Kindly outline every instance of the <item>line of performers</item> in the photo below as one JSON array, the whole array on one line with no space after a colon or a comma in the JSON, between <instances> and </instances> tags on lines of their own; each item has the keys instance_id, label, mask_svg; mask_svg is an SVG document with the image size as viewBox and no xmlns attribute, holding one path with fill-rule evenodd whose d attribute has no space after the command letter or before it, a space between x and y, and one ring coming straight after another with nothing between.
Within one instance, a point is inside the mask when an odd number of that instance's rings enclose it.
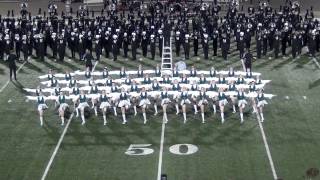
<instances>
[{"instance_id":1,"label":"line of performers","mask_svg":"<svg viewBox=\"0 0 320 180\"><path fill-rule=\"evenodd\" d=\"M55 79L55 84L51 84L51 88L43 89L39 88L34 91L37 96L29 96L27 98L38 101L38 109L40 117L40 122L43 126L43 111L49 107L44 103L48 100L54 100L63 124L65 120L65 112L68 106L68 101L73 103L74 109L77 117L81 116L82 124L86 124L85 111L89 110L89 103L91 103L91 107L94 111L96 116L98 116L98 110L101 110L103 117L103 124L107 125L107 109L113 110L113 114L117 117L117 108L121 108L122 120L123 125L127 123L126 113L131 106L134 111L134 115L137 116L137 108L141 109L144 124L147 123L147 118L146 109L153 105L154 109L154 115L158 115L158 106L161 105L163 112L163 122L168 123L167 112L167 107L171 105L175 107L177 116L182 109L183 118L183 122L187 123L187 106L193 106L194 114L198 114L198 110L200 109L202 123L205 123L205 108L208 107L216 114L218 105L220 111L221 119L221 123L225 122L224 114L225 107L228 103L232 105L233 113L236 113L236 105L238 106L240 115L240 123L244 122L243 112L247 104L250 104L253 109L253 113L257 113L263 123L264 119L263 108L267 103L266 98L272 98L271 94L264 94L263 90L263 86L258 86L257 83L261 83L261 79L254 80L247 85L242 76L236 81L232 80L227 83L224 77L221 75L218 81L212 80L206 83L202 76L202 82L198 85L195 81L183 83L183 78L179 83L178 79L172 80L167 75L160 83L156 78L152 81L150 76L141 83L134 80L126 79L124 83L118 85L111 79L106 79L102 87L93 80L89 80L89 86L79 88L75 80L70 87L60 88ZM51 96L44 96L46 92L50 92Z\"/></svg>"}]
</instances>

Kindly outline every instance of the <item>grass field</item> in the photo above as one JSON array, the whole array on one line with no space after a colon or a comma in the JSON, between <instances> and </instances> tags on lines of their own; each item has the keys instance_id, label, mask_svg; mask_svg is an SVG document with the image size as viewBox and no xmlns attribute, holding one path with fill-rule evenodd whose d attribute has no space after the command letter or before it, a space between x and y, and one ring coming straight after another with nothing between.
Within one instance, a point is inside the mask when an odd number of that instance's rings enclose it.
<instances>
[{"instance_id":1,"label":"grass field","mask_svg":"<svg viewBox=\"0 0 320 180\"><path fill-rule=\"evenodd\" d=\"M234 114L228 109L226 115L226 123L221 125L219 115L213 115L211 108L206 109L206 124L200 124L201 115L193 115L191 106L189 111L187 124L183 124L181 115L176 116L172 107L168 116L170 122L165 125L164 132L162 162L162 173L168 174L168 180L268 180L273 179L273 175L259 126L255 115L251 114L251 109L247 108L245 115L245 123L240 126L239 113ZM148 180L157 179L162 130L162 115L154 116L152 112L147 114L149 122L144 126L141 113L134 117L131 110L127 118L130 123L122 125L120 116L116 117L108 114L108 125L103 127L102 116L91 117L83 127L79 118L73 117L45 179L114 180ZM320 116L318 112L320 103L320 72L316 65L305 55L298 59L260 59L253 63L253 71L262 73L262 78L273 80L267 86L265 91L276 95L265 108L265 121L263 125L277 175L286 180L293 180L306 179L306 171L310 168L320 168L320 129ZM45 113L45 126L40 128L35 102L27 102L22 87L35 88L39 83L38 76L46 73L50 67L58 71L83 69L83 63L76 61L67 61L60 63L49 60L42 62L33 60L22 67L18 75L19 82L9 83L0 94L0 179L28 180L41 179L48 163L65 127L61 125L53 103L49 103L49 108ZM220 57L213 60L198 60L194 57L186 62L188 66L194 65L199 69L207 69L213 65L218 69L226 69L231 66L241 70L241 65L234 51L228 62L224 62ZM104 58L97 65L96 70L101 70L105 65L112 69L117 69L124 65L131 69L136 69L140 62L148 70L161 60L126 61L122 59L116 62ZM143 156L130 156L125 153L131 144L148 144L154 153ZM177 144L191 144L197 147L198 151L190 155L177 155ZM8 78L8 70L4 62L0 63L0 87L6 86ZM180 146L180 153L187 153L186 146Z\"/></svg>"}]
</instances>

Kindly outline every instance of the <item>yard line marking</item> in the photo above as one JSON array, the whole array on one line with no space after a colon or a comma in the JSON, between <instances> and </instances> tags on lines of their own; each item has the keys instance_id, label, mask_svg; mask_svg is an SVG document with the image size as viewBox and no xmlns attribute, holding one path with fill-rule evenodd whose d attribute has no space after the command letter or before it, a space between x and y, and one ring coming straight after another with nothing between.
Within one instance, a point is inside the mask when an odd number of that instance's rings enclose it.
<instances>
[{"instance_id":1,"label":"yard line marking","mask_svg":"<svg viewBox=\"0 0 320 180\"><path fill-rule=\"evenodd\" d=\"M315 59L317 58L312 58L312 61L316 64L319 69L320 69L320 66L317 60Z\"/></svg>"},{"instance_id":2,"label":"yard line marking","mask_svg":"<svg viewBox=\"0 0 320 180\"><path fill-rule=\"evenodd\" d=\"M56 155L58 151L63 140L69 126L72 119L74 115L74 113L72 113L64 129L62 134L61 135L59 140L53 152L49 161L43 174L41 180L45 180L45 178L46 178L51 166Z\"/></svg>"},{"instance_id":3,"label":"yard line marking","mask_svg":"<svg viewBox=\"0 0 320 180\"><path fill-rule=\"evenodd\" d=\"M163 151L164 137L165 128L165 124L166 123L162 122L162 129L161 136L160 145L159 156L158 167L158 171L157 180L161 180L161 176L162 164Z\"/></svg>"},{"instance_id":4,"label":"yard line marking","mask_svg":"<svg viewBox=\"0 0 320 180\"><path fill-rule=\"evenodd\" d=\"M92 70L92 73L94 71L99 61L96 61Z\"/></svg>"},{"instance_id":5,"label":"yard line marking","mask_svg":"<svg viewBox=\"0 0 320 180\"><path fill-rule=\"evenodd\" d=\"M10 81L9 79L0 90L0 93L7 87ZM16 73L17 75L18 73L22 67L26 64L27 61L25 61L18 69Z\"/></svg>"},{"instance_id":6,"label":"yard line marking","mask_svg":"<svg viewBox=\"0 0 320 180\"><path fill-rule=\"evenodd\" d=\"M271 154L269 146L267 140L264 130L263 126L260 120L260 118L258 112L256 113L257 115L258 122L260 129L264 144L267 154L269 162L272 172L274 180L277 180L278 178L275 168L273 160Z\"/></svg>"}]
</instances>

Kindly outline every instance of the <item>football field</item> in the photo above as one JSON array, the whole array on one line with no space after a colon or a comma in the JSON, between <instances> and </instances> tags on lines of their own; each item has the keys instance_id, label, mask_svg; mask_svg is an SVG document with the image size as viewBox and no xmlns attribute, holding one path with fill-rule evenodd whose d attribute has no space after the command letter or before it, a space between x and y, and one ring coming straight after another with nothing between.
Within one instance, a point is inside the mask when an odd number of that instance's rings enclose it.
<instances>
[{"instance_id":1,"label":"football field","mask_svg":"<svg viewBox=\"0 0 320 180\"><path fill-rule=\"evenodd\" d=\"M38 76L46 74L51 67L57 73L84 69L84 63L75 60L58 63L48 58L44 63L32 58L31 63L19 64L18 82L13 81L8 83L9 71L5 62L0 63L0 179L7 180L30 180L39 179L54 180L58 179L69 180L73 179L82 180L157 180L160 174L166 174L169 180L269 180L277 178L288 180L308 179L306 173L310 168L320 169L320 105L320 69L306 54L296 59L289 58L269 59L268 56L253 63L253 71L262 73L262 79L272 80L265 88L265 92L277 95L264 107L265 122L259 125L256 114L252 114L252 109L247 106L244 117L245 122L241 126L239 113L232 114L232 106L228 105L225 116L226 122L222 125L220 119L220 113L214 114L211 106L206 108L206 124L201 124L201 114L194 115L192 107L188 107L188 122L184 125L182 114L176 116L174 106L170 106L168 115L169 123L162 125L162 112L159 106L159 114L154 116L153 107L149 108L147 114L148 123L144 126L141 109L135 117L131 107L127 116L128 124L123 126L119 110L117 118L110 111L107 115L108 126L103 126L103 121L101 113L97 118L93 115L88 119L86 125L82 126L80 118L73 116L68 120L65 126L60 126L60 120L52 102L47 103L49 107L44 116L45 126L40 126L35 101L26 101L26 93L23 88L36 88L40 83ZM194 57L185 61L188 67L194 65L199 70L207 70L212 66L219 70L226 70L231 66L238 70L242 69L237 53L233 51L230 59L226 62L220 57L208 60ZM101 70L106 66L111 70L116 70L123 66L130 70L136 70L138 65L142 64L145 69L152 69L157 63L161 63L160 57L155 60L145 59L134 61L121 58L115 62L110 59L103 58L96 66L96 70ZM311 179L320 179L319 175Z\"/></svg>"}]
</instances>

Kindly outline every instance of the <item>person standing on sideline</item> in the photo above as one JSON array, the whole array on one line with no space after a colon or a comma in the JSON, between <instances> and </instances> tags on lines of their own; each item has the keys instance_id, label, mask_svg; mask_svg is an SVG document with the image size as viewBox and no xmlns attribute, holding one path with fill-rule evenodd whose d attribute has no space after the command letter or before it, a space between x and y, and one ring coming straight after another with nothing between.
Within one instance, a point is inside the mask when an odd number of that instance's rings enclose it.
<instances>
[{"instance_id":1,"label":"person standing on sideline","mask_svg":"<svg viewBox=\"0 0 320 180\"><path fill-rule=\"evenodd\" d=\"M15 54L11 53L8 55L8 60L10 72L10 79L12 82L12 74L14 75L14 79L17 80L16 75L16 65L15 61L17 60L17 56Z\"/></svg>"}]
</instances>

